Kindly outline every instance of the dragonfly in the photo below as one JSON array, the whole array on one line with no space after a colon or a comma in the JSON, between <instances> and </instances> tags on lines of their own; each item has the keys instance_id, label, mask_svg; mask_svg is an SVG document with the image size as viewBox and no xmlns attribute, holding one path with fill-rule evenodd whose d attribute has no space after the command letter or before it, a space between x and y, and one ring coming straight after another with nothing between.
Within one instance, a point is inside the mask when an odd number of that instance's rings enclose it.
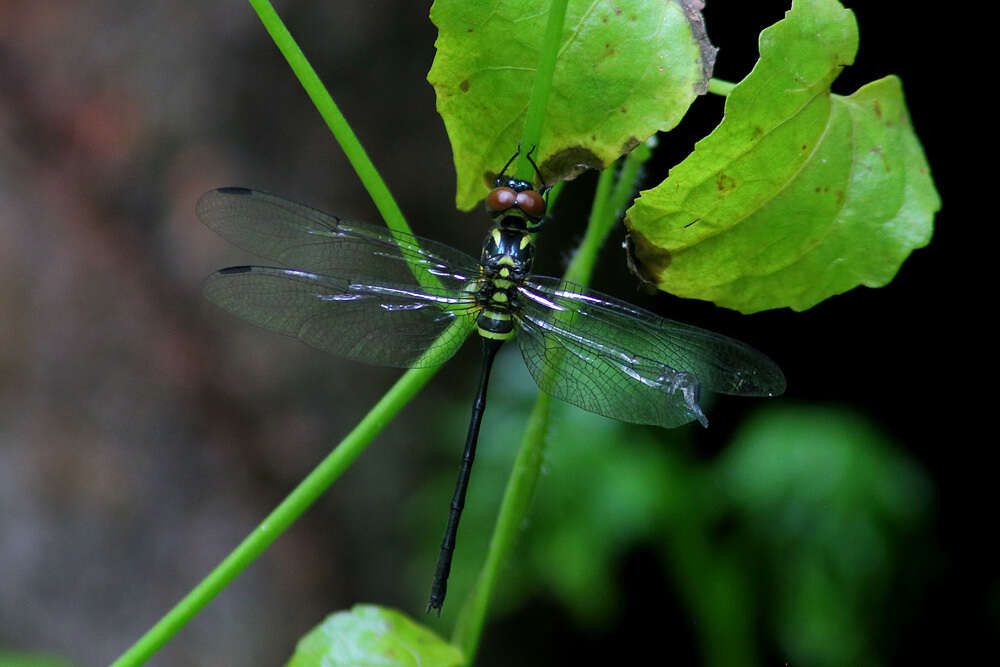
<instances>
[{"instance_id":1,"label":"dragonfly","mask_svg":"<svg viewBox=\"0 0 1000 667\"><path fill-rule=\"evenodd\" d=\"M547 188L505 175L509 160L485 201L492 223L477 259L446 244L363 222L349 221L262 191L233 187L210 190L196 204L197 217L226 240L275 264L234 266L217 271L206 280L203 291L208 300L254 325L296 338L320 350L369 364L405 368L435 367L446 362L473 330L482 348L478 384L458 476L427 608L441 613L485 404L493 358L506 340L515 339L528 370L542 392L590 412L628 422L673 428L696 420L707 427L708 421L700 405L701 390L745 396L777 396L785 390L785 379L779 367L764 354L732 338L664 318L616 298L561 279L531 273L536 234L545 221Z\"/></svg>"}]
</instances>

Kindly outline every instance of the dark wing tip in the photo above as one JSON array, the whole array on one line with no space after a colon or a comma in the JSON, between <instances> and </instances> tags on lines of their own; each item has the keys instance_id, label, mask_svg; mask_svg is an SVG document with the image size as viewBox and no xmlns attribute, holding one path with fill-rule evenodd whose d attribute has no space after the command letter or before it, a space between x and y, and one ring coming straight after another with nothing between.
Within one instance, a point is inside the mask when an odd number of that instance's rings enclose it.
<instances>
[{"instance_id":1,"label":"dark wing tip","mask_svg":"<svg viewBox=\"0 0 1000 667\"><path fill-rule=\"evenodd\" d=\"M234 266L221 269L216 273L222 275L236 274L247 273L253 271L254 267L247 265L243 265L241 266Z\"/></svg>"},{"instance_id":2,"label":"dark wing tip","mask_svg":"<svg viewBox=\"0 0 1000 667\"><path fill-rule=\"evenodd\" d=\"M213 218L212 211L218 204L221 196L251 196L255 193L251 189L240 187L225 187L211 190L210 190L201 195L196 204L195 211L197 216L209 227L213 227Z\"/></svg>"},{"instance_id":3,"label":"dark wing tip","mask_svg":"<svg viewBox=\"0 0 1000 667\"><path fill-rule=\"evenodd\" d=\"M753 349L741 344L751 350L757 358L753 364L744 364L742 369L731 372L728 376L728 381L722 385L708 388L719 393L734 395L766 397L776 397L784 393L786 388L786 378L780 368L774 361Z\"/></svg>"},{"instance_id":4,"label":"dark wing tip","mask_svg":"<svg viewBox=\"0 0 1000 667\"><path fill-rule=\"evenodd\" d=\"M222 187L214 191L228 195L249 196L253 194L253 190L243 187Z\"/></svg>"},{"instance_id":5,"label":"dark wing tip","mask_svg":"<svg viewBox=\"0 0 1000 667\"><path fill-rule=\"evenodd\" d=\"M772 362L772 367L768 369L763 394L768 397L773 397L782 395L785 391L787 387L787 382L784 374L778 366Z\"/></svg>"}]
</instances>

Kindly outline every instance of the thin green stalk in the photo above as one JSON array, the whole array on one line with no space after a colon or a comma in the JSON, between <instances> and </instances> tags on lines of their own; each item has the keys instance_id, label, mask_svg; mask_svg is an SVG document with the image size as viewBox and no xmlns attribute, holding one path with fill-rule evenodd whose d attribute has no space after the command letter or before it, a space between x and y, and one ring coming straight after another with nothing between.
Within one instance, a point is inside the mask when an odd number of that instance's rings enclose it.
<instances>
[{"instance_id":1,"label":"thin green stalk","mask_svg":"<svg viewBox=\"0 0 1000 667\"><path fill-rule=\"evenodd\" d=\"M528 421L516 459L504 494L485 562L474 587L462 607L451 640L463 653L468 665L473 662L485 622L488 607L496 589L502 565L513 551L531 503L544 460L545 442L551 398L548 394L540 393ZM614 181L614 169L607 169L601 174L594 200L590 222L580 247L565 274L565 278L581 284L588 283L601 246L612 226L615 218L613 211L609 214L608 198Z\"/></svg>"},{"instance_id":2,"label":"thin green stalk","mask_svg":"<svg viewBox=\"0 0 1000 667\"><path fill-rule=\"evenodd\" d=\"M268 0L248 0L267 31L331 131L390 230L407 234L413 233L394 198L347 121L301 50ZM441 287L440 281L417 262L408 260L414 276L422 286ZM443 333L439 341L449 340L457 347L473 330L469 326L452 326Z\"/></svg>"},{"instance_id":3,"label":"thin green stalk","mask_svg":"<svg viewBox=\"0 0 1000 667\"><path fill-rule=\"evenodd\" d=\"M589 281L598 253L613 225L615 219L612 211L609 211L609 199L614 182L615 164L600 173L589 219L585 234L564 275L565 280L585 285Z\"/></svg>"},{"instance_id":4,"label":"thin green stalk","mask_svg":"<svg viewBox=\"0 0 1000 667\"><path fill-rule=\"evenodd\" d=\"M378 433L437 371L437 367L408 370L351 432L341 442L216 568L168 612L165 616L113 663L112 667L130 667L142 664L166 642L295 521L340 475L355 459Z\"/></svg>"},{"instance_id":5,"label":"thin green stalk","mask_svg":"<svg viewBox=\"0 0 1000 667\"><path fill-rule=\"evenodd\" d=\"M736 84L719 79L711 78L709 82L708 91L710 93L722 96L728 96L736 85Z\"/></svg>"},{"instance_id":6,"label":"thin green stalk","mask_svg":"<svg viewBox=\"0 0 1000 667\"><path fill-rule=\"evenodd\" d=\"M534 170L527 158L527 152L539 143L550 94L552 89L555 66L560 44L568 0L552 0L550 7L546 29L539 55L539 60L522 131L522 151L518 158L514 171L518 178L533 181L535 177Z\"/></svg>"},{"instance_id":7,"label":"thin green stalk","mask_svg":"<svg viewBox=\"0 0 1000 667\"><path fill-rule=\"evenodd\" d=\"M552 185L549 191L547 198L547 210L551 212L554 208L557 200L566 184L565 180Z\"/></svg>"},{"instance_id":8,"label":"thin green stalk","mask_svg":"<svg viewBox=\"0 0 1000 667\"><path fill-rule=\"evenodd\" d=\"M392 232L413 234L394 198L345 118L318 76L268 0L248 0L276 45L336 139L385 222ZM411 262L410 268L419 284L425 287L441 288L441 282L417 262Z\"/></svg>"},{"instance_id":9,"label":"thin green stalk","mask_svg":"<svg viewBox=\"0 0 1000 667\"><path fill-rule=\"evenodd\" d=\"M527 515L541 471L551 398L548 394L540 393L527 423L522 440L503 498L489 546L486 560L475 585L463 604L450 642L461 650L468 664L473 664L484 625L487 611L499 578L501 567L513 550L524 520Z\"/></svg>"},{"instance_id":10,"label":"thin green stalk","mask_svg":"<svg viewBox=\"0 0 1000 667\"><path fill-rule=\"evenodd\" d=\"M589 282L599 251L619 218L619 214L634 191L640 167L651 157L651 147L646 143L637 147L623 159L616 181L614 165L601 172L595 193L587 229L578 249L564 275L566 280L585 285Z\"/></svg>"},{"instance_id":11,"label":"thin green stalk","mask_svg":"<svg viewBox=\"0 0 1000 667\"><path fill-rule=\"evenodd\" d=\"M637 189L641 169L644 163L648 161L657 142L655 134L649 139L638 146L625 157L615 187L609 198L609 210L615 213L610 220L611 225L624 213L626 206L632 199Z\"/></svg>"},{"instance_id":12,"label":"thin green stalk","mask_svg":"<svg viewBox=\"0 0 1000 667\"><path fill-rule=\"evenodd\" d=\"M248 0L276 45L279 49L336 139L389 228L395 231L412 233L402 213L383 180L351 128L314 70L268 0Z\"/></svg>"}]
</instances>

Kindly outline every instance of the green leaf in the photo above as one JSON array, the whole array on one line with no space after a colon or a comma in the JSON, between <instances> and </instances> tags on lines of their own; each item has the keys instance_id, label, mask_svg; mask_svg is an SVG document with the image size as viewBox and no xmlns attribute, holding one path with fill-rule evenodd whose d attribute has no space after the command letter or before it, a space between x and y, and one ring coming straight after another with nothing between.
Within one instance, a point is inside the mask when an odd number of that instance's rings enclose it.
<instances>
[{"instance_id":1,"label":"green leaf","mask_svg":"<svg viewBox=\"0 0 1000 667\"><path fill-rule=\"evenodd\" d=\"M670 129L678 123L695 97L705 91L716 52L707 41L701 17L691 0L629 0L590 2L572 0L569 4L544 127L536 157L548 183L572 178L587 168L603 169L656 131ZM428 77L437 92L437 108L445 123L452 145L458 179L456 203L467 211L486 195L497 169L505 163L517 146L532 86L549 2L533 0L436 0L430 17L438 28L437 53Z\"/></svg>"},{"instance_id":2,"label":"green leaf","mask_svg":"<svg viewBox=\"0 0 1000 667\"><path fill-rule=\"evenodd\" d=\"M658 186L643 193L627 214L627 222L644 277L677 296L708 300L746 313L787 306L799 311L860 285L879 287L889 283L911 251L929 243L934 214L941 207L920 144L910 125L899 78L891 76L872 82L848 97L830 94L830 84L853 61L858 45L854 14L833 0L797 0L784 19L761 33L760 59L752 72L733 89L726 102L724 121Z\"/></svg>"},{"instance_id":3,"label":"green leaf","mask_svg":"<svg viewBox=\"0 0 1000 667\"><path fill-rule=\"evenodd\" d=\"M403 666L433 665L439 667L464 664L464 658L459 650L428 629L395 610L371 605L355 605L351 610L332 614L300 640L292 657L285 667L308 667L319 665L326 667Z\"/></svg>"}]
</instances>

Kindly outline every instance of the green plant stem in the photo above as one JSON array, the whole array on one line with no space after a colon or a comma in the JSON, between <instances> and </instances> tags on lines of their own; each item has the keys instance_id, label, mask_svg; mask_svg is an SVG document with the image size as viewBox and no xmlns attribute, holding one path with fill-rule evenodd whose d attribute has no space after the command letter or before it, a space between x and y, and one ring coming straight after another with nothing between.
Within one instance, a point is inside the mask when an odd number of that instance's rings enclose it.
<instances>
[{"instance_id":1,"label":"green plant stem","mask_svg":"<svg viewBox=\"0 0 1000 667\"><path fill-rule=\"evenodd\" d=\"M711 78L709 82L708 91L710 93L722 96L728 96L736 85L736 84L719 79Z\"/></svg>"},{"instance_id":2,"label":"green plant stem","mask_svg":"<svg viewBox=\"0 0 1000 667\"><path fill-rule=\"evenodd\" d=\"M277 46L336 139L389 228L395 231L412 233L401 211L380 175L351 128L316 73L268 0L248 0Z\"/></svg>"},{"instance_id":3,"label":"green plant stem","mask_svg":"<svg viewBox=\"0 0 1000 667\"><path fill-rule=\"evenodd\" d=\"M489 546L486 560L473 589L463 604L450 641L461 650L468 664L472 664L477 650L489 605L498 581L502 565L513 550L529 508L541 470L544 454L545 435L551 398L546 394L540 393L527 423L522 440L503 498Z\"/></svg>"},{"instance_id":4,"label":"green plant stem","mask_svg":"<svg viewBox=\"0 0 1000 667\"><path fill-rule=\"evenodd\" d=\"M408 370L350 433L220 564L114 663L111 667L128 667L142 664L181 628L298 518L340 475L355 459L378 433L437 371L437 367Z\"/></svg>"},{"instance_id":5,"label":"green plant stem","mask_svg":"<svg viewBox=\"0 0 1000 667\"><path fill-rule=\"evenodd\" d=\"M615 222L625 210L626 206L632 199L636 191L642 165L652 156L652 150L657 144L656 134L638 146L626 156L621 168L618 179L610 196L608 205L610 210L614 212L611 223Z\"/></svg>"},{"instance_id":6,"label":"green plant stem","mask_svg":"<svg viewBox=\"0 0 1000 667\"><path fill-rule=\"evenodd\" d=\"M542 468L551 398L548 394L540 393L528 421L516 459L504 494L485 562L474 587L462 606L451 640L463 653L467 664L472 664L477 651L489 605L497 585L502 565L513 551L528 512ZM583 240L565 274L565 278L581 284L588 283L600 249L616 218L609 210L608 200L614 180L614 168L602 172L595 195L590 221Z\"/></svg>"},{"instance_id":7,"label":"green plant stem","mask_svg":"<svg viewBox=\"0 0 1000 667\"><path fill-rule=\"evenodd\" d=\"M268 0L248 0L266 29L337 141L391 232L412 234L410 227L394 198L347 121L299 47ZM424 287L442 288L439 279L428 272L426 268L415 262L410 262L410 267L417 282Z\"/></svg>"},{"instance_id":8,"label":"green plant stem","mask_svg":"<svg viewBox=\"0 0 1000 667\"><path fill-rule=\"evenodd\" d=\"M564 275L565 280L584 285L588 284L599 251L615 222L615 217L610 209L609 200L614 182L615 165L613 165L600 173L586 232Z\"/></svg>"},{"instance_id":9,"label":"green plant stem","mask_svg":"<svg viewBox=\"0 0 1000 667\"><path fill-rule=\"evenodd\" d=\"M565 181L561 181L550 187L548 196L547 210L551 213L566 183Z\"/></svg>"},{"instance_id":10,"label":"green plant stem","mask_svg":"<svg viewBox=\"0 0 1000 667\"><path fill-rule=\"evenodd\" d=\"M568 0L551 0L546 29L539 55L539 59L534 82L523 126L521 143L523 149L516 162L514 172L518 178L534 181L535 177L534 170L527 158L527 152L533 147L539 144L548 101L553 85L553 77L562 34Z\"/></svg>"}]
</instances>

